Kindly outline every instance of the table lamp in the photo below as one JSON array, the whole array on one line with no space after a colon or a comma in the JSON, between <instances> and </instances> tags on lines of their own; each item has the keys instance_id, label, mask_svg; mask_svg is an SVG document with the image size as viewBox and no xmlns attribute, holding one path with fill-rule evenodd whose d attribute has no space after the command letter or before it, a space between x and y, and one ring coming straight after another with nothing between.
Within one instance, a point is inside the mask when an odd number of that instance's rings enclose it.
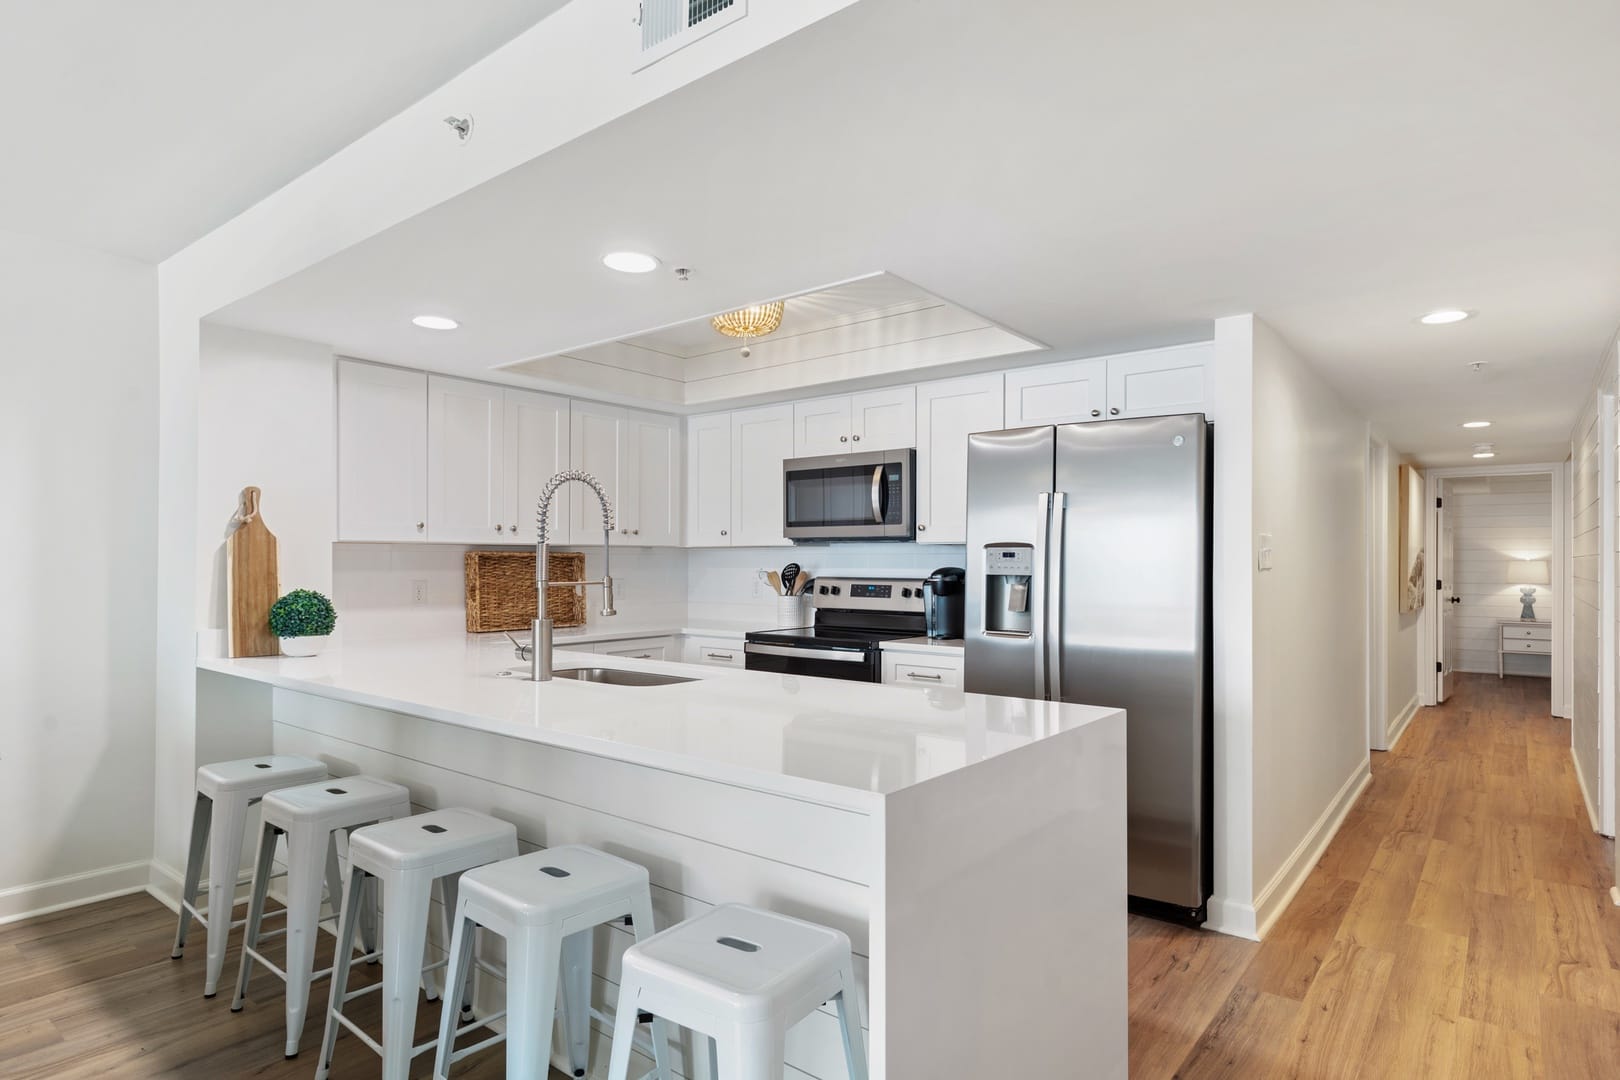
<instances>
[{"instance_id":1,"label":"table lamp","mask_svg":"<svg viewBox=\"0 0 1620 1080\"><path fill-rule=\"evenodd\" d=\"M1534 609L1536 585L1546 585L1550 583L1548 561L1543 560L1517 560L1514 565L1515 581L1521 583L1522 620L1533 620L1537 618Z\"/></svg>"}]
</instances>

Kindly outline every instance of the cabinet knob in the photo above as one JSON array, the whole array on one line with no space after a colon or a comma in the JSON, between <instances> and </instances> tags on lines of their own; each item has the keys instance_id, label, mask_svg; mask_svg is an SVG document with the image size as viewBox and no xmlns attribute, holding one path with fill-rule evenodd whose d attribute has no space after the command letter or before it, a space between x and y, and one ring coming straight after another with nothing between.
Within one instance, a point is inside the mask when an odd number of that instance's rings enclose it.
<instances>
[{"instance_id":1,"label":"cabinet knob","mask_svg":"<svg viewBox=\"0 0 1620 1080\"><path fill-rule=\"evenodd\" d=\"M1100 417L1101 413L1101 409L1092 409L1090 413L1091 417Z\"/></svg>"},{"instance_id":2,"label":"cabinet knob","mask_svg":"<svg viewBox=\"0 0 1620 1080\"><path fill-rule=\"evenodd\" d=\"M425 531L425 522L417 522L416 527L417 531Z\"/></svg>"},{"instance_id":3,"label":"cabinet knob","mask_svg":"<svg viewBox=\"0 0 1620 1080\"><path fill-rule=\"evenodd\" d=\"M720 530L720 536L727 536L729 531L722 529L724 530Z\"/></svg>"},{"instance_id":4,"label":"cabinet knob","mask_svg":"<svg viewBox=\"0 0 1620 1080\"><path fill-rule=\"evenodd\" d=\"M850 439L846 436L840 436L840 442L847 443Z\"/></svg>"},{"instance_id":5,"label":"cabinet knob","mask_svg":"<svg viewBox=\"0 0 1620 1080\"><path fill-rule=\"evenodd\" d=\"M925 524L918 524L917 528L919 532L926 531L927 527Z\"/></svg>"},{"instance_id":6,"label":"cabinet knob","mask_svg":"<svg viewBox=\"0 0 1620 1080\"><path fill-rule=\"evenodd\" d=\"M515 534L519 531L519 526L514 523L510 528L511 533Z\"/></svg>"},{"instance_id":7,"label":"cabinet knob","mask_svg":"<svg viewBox=\"0 0 1620 1080\"><path fill-rule=\"evenodd\" d=\"M1109 409L1110 415L1119 415L1120 411L1121 411L1119 407L1112 407Z\"/></svg>"},{"instance_id":8,"label":"cabinet knob","mask_svg":"<svg viewBox=\"0 0 1620 1080\"><path fill-rule=\"evenodd\" d=\"M631 534L634 535L639 535L639 529L633 529L635 530L631 530Z\"/></svg>"},{"instance_id":9,"label":"cabinet knob","mask_svg":"<svg viewBox=\"0 0 1620 1080\"><path fill-rule=\"evenodd\" d=\"M856 442L860 441L860 435L853 435L852 440Z\"/></svg>"},{"instance_id":10,"label":"cabinet knob","mask_svg":"<svg viewBox=\"0 0 1620 1080\"><path fill-rule=\"evenodd\" d=\"M498 534L504 531L503 525L498 523L495 527L495 530Z\"/></svg>"}]
</instances>

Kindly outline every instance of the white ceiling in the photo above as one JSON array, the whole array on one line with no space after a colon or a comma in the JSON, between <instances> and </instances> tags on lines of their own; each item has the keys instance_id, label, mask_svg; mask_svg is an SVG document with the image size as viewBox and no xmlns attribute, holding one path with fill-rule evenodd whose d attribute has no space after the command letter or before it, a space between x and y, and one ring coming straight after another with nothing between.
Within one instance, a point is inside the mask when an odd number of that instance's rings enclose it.
<instances>
[{"instance_id":1,"label":"white ceiling","mask_svg":"<svg viewBox=\"0 0 1620 1080\"><path fill-rule=\"evenodd\" d=\"M153 262L178 250L306 171L562 6L563 0L479 0L471 5L422 0L50 0L5 5L5 32L0 34L0 96L12 102L6 167L0 170L0 229L31 233Z\"/></svg>"},{"instance_id":2,"label":"white ceiling","mask_svg":"<svg viewBox=\"0 0 1620 1080\"><path fill-rule=\"evenodd\" d=\"M1576 411L1620 313L1620 94L1612 43L1620 39L1620 6L1609 0L1568 0L1553 7L1496 0L1439 0L1306 6L1259 0L1217 5L1181 0L1119 5L863 0L837 15L220 313L223 322L331 343L342 352L470 374L884 269L1068 356L1207 338L1211 318L1253 310L1272 323L1399 447L1436 464L1465 463L1474 435L1455 426L1478 415L1495 421L1496 464L1562 458ZM666 272L627 278L600 267L600 254L629 247L696 270L685 284ZM1477 319L1447 328L1418 326L1417 315L1447 305L1479 311ZM407 320L420 311L446 311L464 322L454 335L415 330Z\"/></svg>"}]
</instances>

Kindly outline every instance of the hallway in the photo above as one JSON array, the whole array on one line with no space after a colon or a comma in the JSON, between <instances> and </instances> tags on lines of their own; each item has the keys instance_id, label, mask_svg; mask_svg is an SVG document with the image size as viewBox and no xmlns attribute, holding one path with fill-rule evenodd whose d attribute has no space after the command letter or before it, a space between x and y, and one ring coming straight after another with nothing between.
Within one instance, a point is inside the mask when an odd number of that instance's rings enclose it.
<instances>
[{"instance_id":1,"label":"hallway","mask_svg":"<svg viewBox=\"0 0 1620 1080\"><path fill-rule=\"evenodd\" d=\"M1612 906L1613 844L1592 832L1570 763L1568 722L1547 715L1547 682L1536 678L1458 675L1454 696L1442 707L1421 710L1393 752L1373 754L1373 781L1303 888L1262 945L1133 919L1130 944L1132 1077L1205 1078L1558 1078L1614 1077L1620 1069L1620 910Z\"/></svg>"}]
</instances>

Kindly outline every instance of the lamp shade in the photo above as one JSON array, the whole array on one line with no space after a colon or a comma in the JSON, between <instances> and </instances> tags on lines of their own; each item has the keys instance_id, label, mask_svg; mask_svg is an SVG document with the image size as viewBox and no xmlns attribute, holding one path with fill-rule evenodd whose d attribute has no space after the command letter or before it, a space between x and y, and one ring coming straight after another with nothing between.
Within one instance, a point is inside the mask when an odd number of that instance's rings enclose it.
<instances>
[{"instance_id":1,"label":"lamp shade","mask_svg":"<svg viewBox=\"0 0 1620 1080\"><path fill-rule=\"evenodd\" d=\"M1514 584L1525 585L1550 585L1549 566L1547 560L1518 560L1513 564Z\"/></svg>"}]
</instances>

